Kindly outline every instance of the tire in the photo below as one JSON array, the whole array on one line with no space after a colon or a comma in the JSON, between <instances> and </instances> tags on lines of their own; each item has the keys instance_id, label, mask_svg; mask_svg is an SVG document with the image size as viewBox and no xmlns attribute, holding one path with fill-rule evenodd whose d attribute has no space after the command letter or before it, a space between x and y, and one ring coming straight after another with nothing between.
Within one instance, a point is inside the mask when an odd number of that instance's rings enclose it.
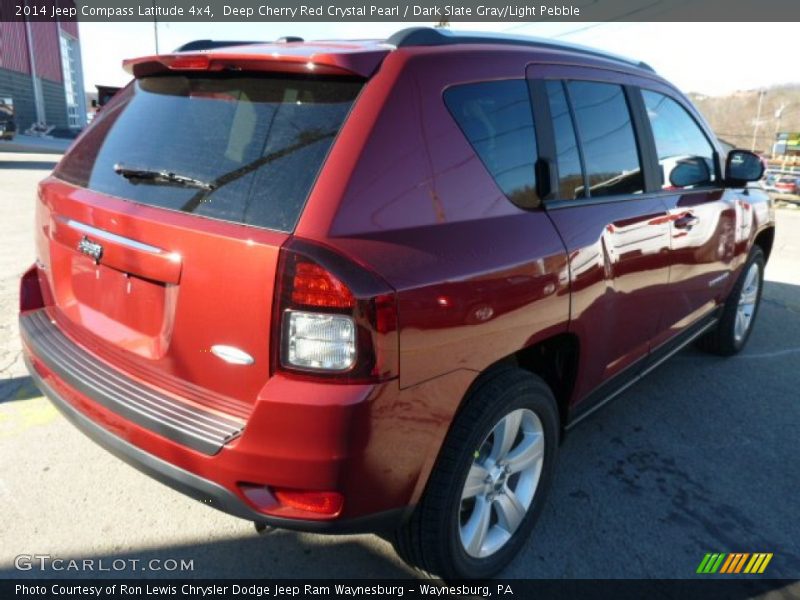
<instances>
[{"instance_id":1,"label":"tire","mask_svg":"<svg viewBox=\"0 0 800 600\"><path fill-rule=\"evenodd\" d=\"M555 468L559 436L559 420L556 402L551 391L544 381L528 372L512 366L503 366L485 375L470 393L449 431L422 498L409 519L395 532L394 547L406 562L427 574L445 579L487 578L496 574L514 558L528 537L541 511ZM492 431L502 423L500 430L515 431L509 451L503 454L502 436L496 436ZM469 498L462 501L468 474L472 474ZM476 532L487 531L482 539ZM483 523L489 523L485 529L478 526Z\"/></svg>"},{"instance_id":2,"label":"tire","mask_svg":"<svg viewBox=\"0 0 800 600\"><path fill-rule=\"evenodd\" d=\"M701 350L722 356L731 356L741 351L746 344L752 331L758 313L763 287L763 282L765 263L764 253L760 247L754 245L737 281L725 302L721 318L715 328L699 339L697 345ZM747 298L753 301L748 308Z\"/></svg>"}]
</instances>

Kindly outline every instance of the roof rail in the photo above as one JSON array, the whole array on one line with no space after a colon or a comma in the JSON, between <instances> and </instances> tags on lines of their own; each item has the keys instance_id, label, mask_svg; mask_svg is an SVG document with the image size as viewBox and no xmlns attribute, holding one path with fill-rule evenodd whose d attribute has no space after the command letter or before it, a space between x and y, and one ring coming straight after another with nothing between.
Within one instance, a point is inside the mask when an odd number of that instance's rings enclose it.
<instances>
[{"instance_id":1,"label":"roof rail","mask_svg":"<svg viewBox=\"0 0 800 600\"><path fill-rule=\"evenodd\" d=\"M276 43L304 42L303 37L293 36L284 36L272 42L266 41L224 41L205 39L195 40L184 44L176 48L174 52L184 52L206 50L232 46L251 45L257 44Z\"/></svg>"},{"instance_id":2,"label":"roof rail","mask_svg":"<svg viewBox=\"0 0 800 600\"><path fill-rule=\"evenodd\" d=\"M402 29L386 39L386 43L393 45L397 48L419 46L433 46L463 44L493 44L525 46L561 50L565 50L612 60L655 72L651 66L644 62L580 45L563 42L558 42L545 38L526 36L519 36L489 32L458 32L442 28L418 27Z\"/></svg>"}]
</instances>

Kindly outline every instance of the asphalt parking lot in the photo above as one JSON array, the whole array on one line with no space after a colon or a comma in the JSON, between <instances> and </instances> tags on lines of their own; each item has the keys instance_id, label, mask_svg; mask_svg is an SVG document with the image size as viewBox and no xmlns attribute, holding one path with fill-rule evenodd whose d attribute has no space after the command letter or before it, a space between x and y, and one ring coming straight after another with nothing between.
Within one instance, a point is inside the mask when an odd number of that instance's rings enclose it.
<instances>
[{"instance_id":1,"label":"asphalt parking lot","mask_svg":"<svg viewBox=\"0 0 800 600\"><path fill-rule=\"evenodd\" d=\"M761 313L746 352L732 359L709 357L691 349L681 353L571 432L562 448L558 474L546 508L530 542L503 575L512 578L691 578L706 552L774 552L767 574L787 579L785 593L800 595L800 451L800 210L779 209L778 234L767 276ZM83 559L190 559L193 571L135 573L139 576L248 577L414 577L384 540L370 535L330 537L282 531L257 537L251 524L218 512L189 499L144 476L96 446L72 426L33 388L21 360L17 328L17 281L34 258L32 224L36 182L52 168L57 155L0 154L0 502L0 577L43 576L14 568L15 557L26 553ZM81 576L74 572L48 573L44 576Z\"/></svg>"}]
</instances>

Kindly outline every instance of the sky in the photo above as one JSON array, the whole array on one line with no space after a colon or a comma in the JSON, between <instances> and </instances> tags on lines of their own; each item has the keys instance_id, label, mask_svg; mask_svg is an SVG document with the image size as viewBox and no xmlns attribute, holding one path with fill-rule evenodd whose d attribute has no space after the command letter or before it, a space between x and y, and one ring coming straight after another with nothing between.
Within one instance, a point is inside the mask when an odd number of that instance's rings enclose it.
<instances>
[{"instance_id":1,"label":"sky","mask_svg":"<svg viewBox=\"0 0 800 600\"><path fill-rule=\"evenodd\" d=\"M647 62L660 74L684 91L723 96L732 92L800 81L794 57L797 51L797 23L641 23L637 22L571 23L543 22L535 23L505 22L501 23L452 23L453 30L491 31L545 37L589 46ZM158 22L159 51L167 52L186 42L196 39L241 40L269 40L288 35L296 35L308 39L355 38L383 38L402 28L426 24L421 23L176 23ZM83 23L80 28L85 88L94 92L94 85L124 85L130 77L120 68L123 59L155 53L154 23Z\"/></svg>"}]
</instances>

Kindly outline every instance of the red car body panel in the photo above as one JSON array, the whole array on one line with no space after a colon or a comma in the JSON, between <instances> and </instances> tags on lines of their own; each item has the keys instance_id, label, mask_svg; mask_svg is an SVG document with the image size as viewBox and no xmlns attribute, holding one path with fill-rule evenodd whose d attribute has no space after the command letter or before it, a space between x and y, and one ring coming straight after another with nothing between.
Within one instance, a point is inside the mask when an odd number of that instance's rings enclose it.
<instances>
[{"instance_id":1,"label":"red car body panel","mask_svg":"<svg viewBox=\"0 0 800 600\"><path fill-rule=\"evenodd\" d=\"M247 486L337 491L345 497L342 513L322 518L353 519L389 511L407 511L419 498L459 404L478 375L499 360L554 336L574 336L581 351L574 386L566 402L572 412L601 386L645 357L723 301L757 234L772 221L766 202L732 190L700 194L658 193L623 202L526 211L510 203L478 159L441 99L447 87L468 82L535 77L544 63L551 74L574 73L574 52L494 45L400 48L395 50L373 43L243 46L200 54L147 57L126 63L135 76L167 71L177 58L207 55L209 71L236 65L248 70L275 70L326 74L370 76L330 151L293 233L283 233L140 205L48 178L41 185L36 221L38 266L23 282L22 314L43 308L65 336L103 363L183 401L247 421L243 433L210 457L123 418L65 383L26 345L26 355L39 377L80 413L138 449L224 488L257 514L267 514ZM309 240L380 276L397 294L399 374L385 381L353 384L296 376L275 367L273 307L281 248L292 238ZM657 76L601 58L580 56L585 74L596 78L599 68L609 80L675 92ZM71 221L111 235L99 265L74 249L81 236L66 224ZM217 343L244 349L255 361L248 367L223 363L208 350ZM690 212L704 225L689 232L675 224ZM161 251L143 251L133 241Z\"/></svg>"},{"instance_id":2,"label":"red car body panel","mask_svg":"<svg viewBox=\"0 0 800 600\"><path fill-rule=\"evenodd\" d=\"M54 315L68 331L83 333L81 343L102 357L167 389L186 381L224 398L221 405L242 405L238 410L247 413L269 374L269 349L263 334L270 331L272 298L279 246L289 237L285 234L166 211L91 192L50 178L40 184L40 201L36 209L37 250L51 294ZM111 257L136 267L127 274L104 260L96 267L91 258L76 251L73 234L65 222L70 220L152 246L179 257L181 268L179 282L159 264L146 264L141 257L154 255L103 240L104 246L119 253ZM246 348L256 361L246 372L220 361L207 350L218 342ZM238 299L236 311L220 310L230 297Z\"/></svg>"}]
</instances>

